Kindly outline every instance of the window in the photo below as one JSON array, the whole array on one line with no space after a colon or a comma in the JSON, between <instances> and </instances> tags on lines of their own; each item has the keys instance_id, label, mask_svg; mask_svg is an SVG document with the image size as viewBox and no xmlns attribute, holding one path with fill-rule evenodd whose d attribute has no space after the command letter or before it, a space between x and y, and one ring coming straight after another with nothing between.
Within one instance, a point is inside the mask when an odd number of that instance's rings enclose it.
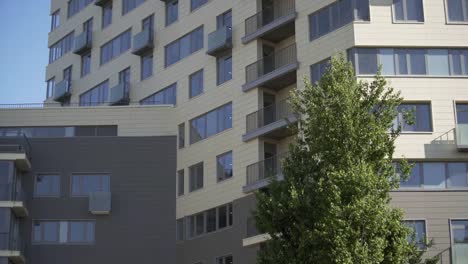
<instances>
[{"instance_id":1,"label":"window","mask_svg":"<svg viewBox=\"0 0 468 264\"><path fill-rule=\"evenodd\" d=\"M177 241L183 241L185 238L184 231L185 233L184 226L184 219L182 218L176 220L176 237Z\"/></svg>"},{"instance_id":2,"label":"window","mask_svg":"<svg viewBox=\"0 0 468 264\"><path fill-rule=\"evenodd\" d=\"M34 196L37 197L59 197L60 195L60 176L58 175L37 175L35 179L35 186Z\"/></svg>"},{"instance_id":3,"label":"window","mask_svg":"<svg viewBox=\"0 0 468 264\"><path fill-rule=\"evenodd\" d=\"M123 0L122 4L122 6L123 4L122 15L124 15L131 11L137 7L144 2L146 1L144 0Z\"/></svg>"},{"instance_id":4,"label":"window","mask_svg":"<svg viewBox=\"0 0 468 264\"><path fill-rule=\"evenodd\" d=\"M173 1L166 3L166 26L167 26L177 21L178 17L178 1L176 0L174 1Z\"/></svg>"},{"instance_id":5,"label":"window","mask_svg":"<svg viewBox=\"0 0 468 264\"><path fill-rule=\"evenodd\" d=\"M354 21L370 21L369 8L369 0L340 0L317 11L309 15L309 35L310 41L314 40Z\"/></svg>"},{"instance_id":6,"label":"window","mask_svg":"<svg viewBox=\"0 0 468 264\"><path fill-rule=\"evenodd\" d=\"M177 84L175 83L165 88L146 98L141 100L140 103L142 105L151 105L172 104L176 105Z\"/></svg>"},{"instance_id":7,"label":"window","mask_svg":"<svg viewBox=\"0 0 468 264\"><path fill-rule=\"evenodd\" d=\"M233 164L232 151L217 156L217 178L218 182L221 181L231 178L233 175Z\"/></svg>"},{"instance_id":8,"label":"window","mask_svg":"<svg viewBox=\"0 0 468 264\"><path fill-rule=\"evenodd\" d=\"M71 51L73 46L74 40L74 32L71 32L54 44L49 48L49 63L51 63L62 57L64 55Z\"/></svg>"},{"instance_id":9,"label":"window","mask_svg":"<svg viewBox=\"0 0 468 264\"><path fill-rule=\"evenodd\" d=\"M165 47L165 66L167 67L173 64L195 52L203 48L204 44L203 26L200 27L185 35L179 39L172 42Z\"/></svg>"},{"instance_id":10,"label":"window","mask_svg":"<svg viewBox=\"0 0 468 264\"><path fill-rule=\"evenodd\" d=\"M382 64L382 73L385 75L419 75L442 76L451 76L468 75L468 50L464 49L408 49L400 48L396 49L390 48L354 48L348 51L349 59L355 64L356 74L362 74L366 75L377 73L377 65Z\"/></svg>"},{"instance_id":11,"label":"window","mask_svg":"<svg viewBox=\"0 0 468 264\"><path fill-rule=\"evenodd\" d=\"M192 98L203 93L204 87L204 74L203 69L200 70L194 73L189 76L189 98Z\"/></svg>"},{"instance_id":12,"label":"window","mask_svg":"<svg viewBox=\"0 0 468 264\"><path fill-rule=\"evenodd\" d=\"M108 101L108 94L109 90L108 81L107 79L106 81L87 91L80 95L79 105L82 106L94 106L99 105Z\"/></svg>"},{"instance_id":13,"label":"window","mask_svg":"<svg viewBox=\"0 0 468 264\"><path fill-rule=\"evenodd\" d=\"M401 180L400 185L401 188L413 188L436 189L464 188L468 187L468 164L465 162L415 162L409 178L407 181Z\"/></svg>"},{"instance_id":14,"label":"window","mask_svg":"<svg viewBox=\"0 0 468 264\"><path fill-rule=\"evenodd\" d=\"M394 21L401 22L403 21L408 22L424 22L423 5L422 0L393 0Z\"/></svg>"},{"instance_id":15,"label":"window","mask_svg":"<svg viewBox=\"0 0 468 264\"><path fill-rule=\"evenodd\" d=\"M446 0L447 9L447 18L448 22L468 22L468 1L464 0Z\"/></svg>"},{"instance_id":16,"label":"window","mask_svg":"<svg viewBox=\"0 0 468 264\"><path fill-rule=\"evenodd\" d=\"M91 69L91 52L87 52L89 53L82 55L81 60L81 77L83 77L90 73Z\"/></svg>"},{"instance_id":17,"label":"window","mask_svg":"<svg viewBox=\"0 0 468 264\"><path fill-rule=\"evenodd\" d=\"M232 28L232 12L233 11L229 10L224 13L220 15L217 16L217 29L219 29L226 26L227 27Z\"/></svg>"},{"instance_id":18,"label":"window","mask_svg":"<svg viewBox=\"0 0 468 264\"><path fill-rule=\"evenodd\" d=\"M217 85L219 85L232 79L232 56L230 53L229 55L222 57L218 58L217 61Z\"/></svg>"},{"instance_id":19,"label":"window","mask_svg":"<svg viewBox=\"0 0 468 264\"><path fill-rule=\"evenodd\" d=\"M216 259L216 264L233 264L233 259L232 255L230 255L228 256L217 257Z\"/></svg>"},{"instance_id":20,"label":"window","mask_svg":"<svg viewBox=\"0 0 468 264\"><path fill-rule=\"evenodd\" d=\"M232 105L233 104L229 103L223 106L222 106L194 119L190 120L190 143L192 144L228 129L232 127Z\"/></svg>"},{"instance_id":21,"label":"window","mask_svg":"<svg viewBox=\"0 0 468 264\"><path fill-rule=\"evenodd\" d=\"M130 49L131 45L131 29L129 29L113 39L102 46L101 47L101 60L100 64L102 65L115 58Z\"/></svg>"},{"instance_id":22,"label":"window","mask_svg":"<svg viewBox=\"0 0 468 264\"><path fill-rule=\"evenodd\" d=\"M192 192L199 189L203 188L203 181L204 173L203 162L200 162L200 163L193 165L189 167L189 192Z\"/></svg>"},{"instance_id":23,"label":"window","mask_svg":"<svg viewBox=\"0 0 468 264\"><path fill-rule=\"evenodd\" d=\"M204 234L209 233L226 228L232 225L232 219L233 215L232 208L232 204L229 203L224 205L201 212L190 216L186 217L187 238L193 238Z\"/></svg>"},{"instance_id":24,"label":"window","mask_svg":"<svg viewBox=\"0 0 468 264\"><path fill-rule=\"evenodd\" d=\"M180 196L184 195L184 188L185 190L184 183L184 170L182 169L177 172L178 189L178 196Z\"/></svg>"},{"instance_id":25,"label":"window","mask_svg":"<svg viewBox=\"0 0 468 264\"><path fill-rule=\"evenodd\" d=\"M178 143L179 149L184 148L185 146L185 123L182 123L178 125Z\"/></svg>"},{"instance_id":26,"label":"window","mask_svg":"<svg viewBox=\"0 0 468 264\"><path fill-rule=\"evenodd\" d=\"M208 0L190 0L191 4L191 11L192 11L200 7L208 2Z\"/></svg>"},{"instance_id":27,"label":"window","mask_svg":"<svg viewBox=\"0 0 468 264\"><path fill-rule=\"evenodd\" d=\"M102 8L102 27L103 29L112 24L112 18L113 6L112 1L108 1Z\"/></svg>"},{"instance_id":28,"label":"window","mask_svg":"<svg viewBox=\"0 0 468 264\"><path fill-rule=\"evenodd\" d=\"M411 131L414 132L432 132L431 107L429 103L415 103L411 104L407 103L402 103L398 108L398 113L394 121L394 128L396 129L398 125L401 125L402 131L407 132ZM408 124L407 121L409 120L405 120L405 115L412 115L413 124Z\"/></svg>"},{"instance_id":29,"label":"window","mask_svg":"<svg viewBox=\"0 0 468 264\"><path fill-rule=\"evenodd\" d=\"M30 138L39 137L63 137L96 136L117 136L117 126L110 125L108 126L105 125L101 126L80 126L58 127L0 127L0 136L7 137L15 137L25 135Z\"/></svg>"},{"instance_id":30,"label":"window","mask_svg":"<svg viewBox=\"0 0 468 264\"><path fill-rule=\"evenodd\" d=\"M311 83L314 84L320 80L323 75L324 74L325 74L327 68L330 62L330 58L327 58L327 59L311 65Z\"/></svg>"},{"instance_id":31,"label":"window","mask_svg":"<svg viewBox=\"0 0 468 264\"><path fill-rule=\"evenodd\" d=\"M456 112L457 124L468 124L468 103L457 103L456 106Z\"/></svg>"},{"instance_id":32,"label":"window","mask_svg":"<svg viewBox=\"0 0 468 264\"><path fill-rule=\"evenodd\" d=\"M50 97L54 96L55 82L55 77L52 78L47 81L47 83L46 98L50 98Z\"/></svg>"},{"instance_id":33,"label":"window","mask_svg":"<svg viewBox=\"0 0 468 264\"><path fill-rule=\"evenodd\" d=\"M468 259L468 254L467 256L468 248L468 220L451 220L450 223L451 228L452 248L452 260L454 264L467 263Z\"/></svg>"},{"instance_id":34,"label":"window","mask_svg":"<svg viewBox=\"0 0 468 264\"><path fill-rule=\"evenodd\" d=\"M404 221L403 221L406 226L413 230L414 233L414 237L410 235L407 239L409 243L414 242L418 247L421 250L425 248L426 238L426 224L424 220L406 220Z\"/></svg>"},{"instance_id":35,"label":"window","mask_svg":"<svg viewBox=\"0 0 468 264\"><path fill-rule=\"evenodd\" d=\"M72 0L68 1L68 17L72 17L74 15L79 12L94 1L95 0Z\"/></svg>"},{"instance_id":36,"label":"window","mask_svg":"<svg viewBox=\"0 0 468 264\"><path fill-rule=\"evenodd\" d=\"M59 13L60 15L60 10L58 10L53 13L52 12L51 19L51 31L54 31L60 24L60 18Z\"/></svg>"},{"instance_id":37,"label":"window","mask_svg":"<svg viewBox=\"0 0 468 264\"><path fill-rule=\"evenodd\" d=\"M60 244L90 244L94 242L95 236L95 221L49 221L35 220L33 228L33 243Z\"/></svg>"},{"instance_id":38,"label":"window","mask_svg":"<svg viewBox=\"0 0 468 264\"><path fill-rule=\"evenodd\" d=\"M86 197L92 192L99 192L97 191L110 192L110 176L106 174L97 174L93 175L85 174L75 174L71 176L71 197Z\"/></svg>"},{"instance_id":39,"label":"window","mask_svg":"<svg viewBox=\"0 0 468 264\"><path fill-rule=\"evenodd\" d=\"M153 74L153 55L151 54L144 56L141 59L141 80L144 80L152 76Z\"/></svg>"}]
</instances>

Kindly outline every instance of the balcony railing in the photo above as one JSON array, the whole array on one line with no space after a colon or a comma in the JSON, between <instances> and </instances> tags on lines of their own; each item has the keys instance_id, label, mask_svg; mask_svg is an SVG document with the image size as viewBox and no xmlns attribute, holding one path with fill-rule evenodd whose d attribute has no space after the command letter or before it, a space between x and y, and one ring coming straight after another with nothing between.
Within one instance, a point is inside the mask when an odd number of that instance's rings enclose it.
<instances>
[{"instance_id":1,"label":"balcony railing","mask_svg":"<svg viewBox=\"0 0 468 264\"><path fill-rule=\"evenodd\" d=\"M92 32L89 32L85 31L75 37L74 44L74 51L72 51L76 54L82 55L83 54L90 50L92 47Z\"/></svg>"},{"instance_id":2,"label":"balcony railing","mask_svg":"<svg viewBox=\"0 0 468 264\"><path fill-rule=\"evenodd\" d=\"M230 49L232 48L232 28L230 27L225 26L213 32L211 32L208 36L208 48L206 53L209 55L215 56L220 53Z\"/></svg>"},{"instance_id":3,"label":"balcony railing","mask_svg":"<svg viewBox=\"0 0 468 264\"><path fill-rule=\"evenodd\" d=\"M111 88L110 93L110 100L109 104L112 105L128 105L130 100L129 93L130 88L130 84L126 83L119 83L119 84Z\"/></svg>"},{"instance_id":4,"label":"balcony railing","mask_svg":"<svg viewBox=\"0 0 468 264\"><path fill-rule=\"evenodd\" d=\"M455 133L456 135L456 144L459 151L468 151L468 124L457 124Z\"/></svg>"},{"instance_id":5,"label":"balcony railing","mask_svg":"<svg viewBox=\"0 0 468 264\"><path fill-rule=\"evenodd\" d=\"M289 98L261 109L246 116L246 129L247 133L248 133L262 127L275 122L282 119L290 117L293 113L293 109L291 104L289 103Z\"/></svg>"},{"instance_id":6,"label":"balcony railing","mask_svg":"<svg viewBox=\"0 0 468 264\"><path fill-rule=\"evenodd\" d=\"M103 6L108 2L113 0L95 0L95 5L103 7L101 6Z\"/></svg>"},{"instance_id":7,"label":"balcony railing","mask_svg":"<svg viewBox=\"0 0 468 264\"><path fill-rule=\"evenodd\" d=\"M296 12L295 11L295 0L278 0L274 2L274 6L265 8L259 12L245 20L245 36L242 41L245 43L252 40L256 36L252 36L256 33L269 26L268 30L274 30L275 28L279 28L291 20L295 19ZM294 32L294 26L292 26L292 32ZM275 40L279 37L273 37L273 40Z\"/></svg>"},{"instance_id":8,"label":"balcony railing","mask_svg":"<svg viewBox=\"0 0 468 264\"><path fill-rule=\"evenodd\" d=\"M15 161L17 168L21 169L22 170L26 170L26 171L30 169L31 153L31 145L27 137L23 134L22 136L18 136L13 138L11 143L3 144L2 142L0 145L0 153L24 153L24 156L17 156L15 160Z\"/></svg>"},{"instance_id":9,"label":"balcony railing","mask_svg":"<svg viewBox=\"0 0 468 264\"><path fill-rule=\"evenodd\" d=\"M141 56L153 49L154 45L153 38L154 33L153 32L150 28L146 28L137 34L133 37L133 47L132 52L133 54Z\"/></svg>"},{"instance_id":10,"label":"balcony railing","mask_svg":"<svg viewBox=\"0 0 468 264\"><path fill-rule=\"evenodd\" d=\"M4 255L0 255L0 258L3 257L10 259L11 262L16 264L16 263L20 264L25 263L26 244L20 236L18 232L14 232L13 229L18 227L18 222L12 221L10 225L14 226L11 232L4 233L0 233L0 252L7 253Z\"/></svg>"},{"instance_id":11,"label":"balcony railing","mask_svg":"<svg viewBox=\"0 0 468 264\"><path fill-rule=\"evenodd\" d=\"M264 187L269 184L269 181L275 178L280 180L282 177L283 167L282 163L283 159L287 157L288 153L283 153L278 155L271 157L250 165L246 169L246 185L244 188L244 192L250 191L254 189L258 189Z\"/></svg>"},{"instance_id":12,"label":"balcony railing","mask_svg":"<svg viewBox=\"0 0 468 264\"><path fill-rule=\"evenodd\" d=\"M246 237L252 237L260 234L256 226L256 224L255 217L248 217L247 219L246 226Z\"/></svg>"},{"instance_id":13,"label":"balcony railing","mask_svg":"<svg viewBox=\"0 0 468 264\"><path fill-rule=\"evenodd\" d=\"M71 96L71 87L70 82L66 80L62 80L55 85L54 96L54 101L62 102L62 103Z\"/></svg>"}]
</instances>

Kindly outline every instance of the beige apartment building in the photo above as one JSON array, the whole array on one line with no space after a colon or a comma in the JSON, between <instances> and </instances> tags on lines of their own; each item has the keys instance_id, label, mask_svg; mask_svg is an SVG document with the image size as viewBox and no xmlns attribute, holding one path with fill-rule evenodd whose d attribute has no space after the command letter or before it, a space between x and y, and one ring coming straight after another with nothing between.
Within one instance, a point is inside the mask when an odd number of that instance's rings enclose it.
<instances>
[{"instance_id":1,"label":"beige apartment building","mask_svg":"<svg viewBox=\"0 0 468 264\"><path fill-rule=\"evenodd\" d=\"M0 136L8 136L7 129L32 128L39 127L116 125L118 136L177 136L176 169L169 177L174 177L176 264L214 263L218 264L255 263L256 252L267 237L256 231L251 212L255 209L254 191L267 187L269 177L281 177L281 158L286 155L291 137L288 127L297 121L287 102L291 90L304 88L303 78L318 80L325 70L329 57L344 52L355 66L357 78L367 80L375 74L379 65L391 86L402 92L405 101L400 110L412 109L416 110L416 124L406 125L399 114L394 121L403 125L403 132L397 143L396 158L404 157L416 163L410 180L392 193L393 204L404 209L408 223L415 228L418 239L433 239L434 245L427 254L441 256L441 263L468 263L468 153L468 72L468 2L464 0L325 0L51 0L51 30L49 37L50 54L45 77L47 89L43 108L0 109Z\"/></svg>"}]
</instances>

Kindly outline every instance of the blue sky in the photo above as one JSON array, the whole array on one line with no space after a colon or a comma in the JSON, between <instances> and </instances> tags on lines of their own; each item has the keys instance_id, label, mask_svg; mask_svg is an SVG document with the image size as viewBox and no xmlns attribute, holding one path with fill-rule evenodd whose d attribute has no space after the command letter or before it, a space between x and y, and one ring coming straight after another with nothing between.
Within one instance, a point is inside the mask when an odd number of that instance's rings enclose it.
<instances>
[{"instance_id":1,"label":"blue sky","mask_svg":"<svg viewBox=\"0 0 468 264\"><path fill-rule=\"evenodd\" d=\"M48 51L47 44L48 34L50 27L50 18L49 14L50 0L16 0L12 1L4 0L0 0L0 34L1 38L0 45L0 104L13 103L35 103L42 102L45 97L45 68L48 62Z\"/></svg>"}]
</instances>

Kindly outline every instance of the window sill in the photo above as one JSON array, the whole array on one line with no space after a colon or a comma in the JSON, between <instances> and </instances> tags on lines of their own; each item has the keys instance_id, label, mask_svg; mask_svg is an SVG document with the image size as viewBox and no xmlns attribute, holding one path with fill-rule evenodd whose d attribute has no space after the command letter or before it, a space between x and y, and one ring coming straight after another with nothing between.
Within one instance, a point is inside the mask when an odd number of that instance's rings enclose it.
<instances>
[{"instance_id":1,"label":"window sill","mask_svg":"<svg viewBox=\"0 0 468 264\"><path fill-rule=\"evenodd\" d=\"M403 192L468 192L468 187L466 188L451 188L437 189L433 189L415 188L400 188L396 190L392 190L391 192L396 192L394 193Z\"/></svg>"},{"instance_id":2,"label":"window sill","mask_svg":"<svg viewBox=\"0 0 468 264\"><path fill-rule=\"evenodd\" d=\"M206 233L189 238L187 238L180 242L187 241L191 241L208 236L214 234L232 229L233 225L231 225L217 230L212 232Z\"/></svg>"},{"instance_id":3,"label":"window sill","mask_svg":"<svg viewBox=\"0 0 468 264\"><path fill-rule=\"evenodd\" d=\"M205 91L202 91L201 93L191 97L190 96L189 94L188 101L194 100L202 96L203 94L204 96Z\"/></svg>"},{"instance_id":4,"label":"window sill","mask_svg":"<svg viewBox=\"0 0 468 264\"><path fill-rule=\"evenodd\" d=\"M468 25L468 21L464 22L465 21L455 22L456 21L452 22L448 22L447 20L446 25Z\"/></svg>"},{"instance_id":5,"label":"window sill","mask_svg":"<svg viewBox=\"0 0 468 264\"><path fill-rule=\"evenodd\" d=\"M397 21L393 20L392 23L395 24L413 24L422 25L426 23L423 21Z\"/></svg>"},{"instance_id":6,"label":"window sill","mask_svg":"<svg viewBox=\"0 0 468 264\"><path fill-rule=\"evenodd\" d=\"M429 135L433 134L433 131L401 131L400 135L419 135L417 134L424 135Z\"/></svg>"},{"instance_id":7,"label":"window sill","mask_svg":"<svg viewBox=\"0 0 468 264\"><path fill-rule=\"evenodd\" d=\"M233 181L235 175L233 174L231 177L227 178L221 180L217 179L217 185L220 185L224 183L230 183L228 182Z\"/></svg>"},{"instance_id":8,"label":"window sill","mask_svg":"<svg viewBox=\"0 0 468 264\"><path fill-rule=\"evenodd\" d=\"M386 75L382 74L382 77L387 78L433 78L450 79L454 79L458 78L463 79L468 79L468 76L466 75ZM375 74L357 74L356 77L359 78L374 78L375 76Z\"/></svg>"}]
</instances>

